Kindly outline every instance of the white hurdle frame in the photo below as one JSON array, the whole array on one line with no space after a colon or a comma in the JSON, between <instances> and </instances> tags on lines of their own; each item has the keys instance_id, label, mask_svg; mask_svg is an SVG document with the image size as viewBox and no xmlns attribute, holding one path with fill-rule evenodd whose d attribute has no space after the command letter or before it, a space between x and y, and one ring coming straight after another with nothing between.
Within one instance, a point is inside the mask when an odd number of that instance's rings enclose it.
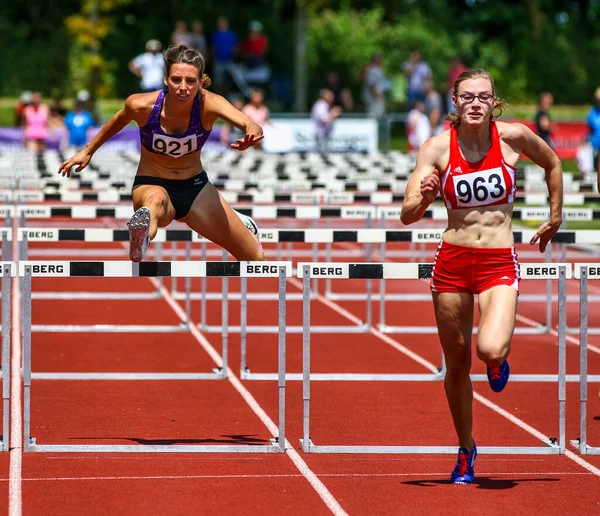
<instances>
[{"instance_id":1,"label":"white hurdle frame","mask_svg":"<svg viewBox=\"0 0 600 516\"><path fill-rule=\"evenodd\" d=\"M600 374L596 375L588 375L588 281L599 279L600 267L598 264L583 264L577 263L575 266L575 278L580 280L580 332L579 336L580 344L580 435L578 439L571 441L571 445L577 449L584 455L600 455L600 447L590 446L587 442L587 414L588 382L600 382Z\"/></svg>"},{"instance_id":2,"label":"white hurdle frame","mask_svg":"<svg viewBox=\"0 0 600 516\"><path fill-rule=\"evenodd\" d=\"M571 264L552 264L552 270L544 274L522 274L522 279L559 279L558 327L558 375L550 374L537 374L511 375L511 381L558 382L558 403L559 437L550 439L545 446L516 447L510 446L486 446L478 447L478 451L489 454L538 454L542 455L565 454L566 436L566 280L572 276ZM304 453L329 453L456 454L457 446L377 446L315 445L310 436L310 383L314 376L310 370L310 298L305 296L303 311L303 437L300 442ZM404 263L351 264L338 262L324 263L299 263L297 275L303 279L304 291L308 295L311 277L329 277L333 279L354 278L401 279L425 279L431 277L432 264ZM429 381L442 379L433 374L417 374L393 375L396 379L410 381ZM471 375L473 381L487 381L486 375ZM539 268L539 264L521 264L522 270L530 266ZM573 376L570 381L578 381L579 377ZM328 267L337 272L333 273L327 272Z\"/></svg>"},{"instance_id":3,"label":"white hurdle frame","mask_svg":"<svg viewBox=\"0 0 600 516\"><path fill-rule=\"evenodd\" d=\"M24 451L53 452L117 452L224 453L285 453L286 327L286 278L292 274L292 263L265 267L265 262L146 262L146 267L127 261L84 262L80 261L57 261L53 262L19 262L19 274L23 279L24 312L23 341L24 421ZM31 391L32 379L61 380L197 380L226 379L228 375L226 343L227 333L224 334L223 367L213 374L104 373L35 373L31 371L32 335L32 313L31 294L33 277L52 277L57 275L49 272L49 267L60 270L60 277L166 277L221 277L225 279L232 277L265 277L278 278L279 303L278 308L278 374L279 422L278 436L271 440L271 445L86 445L38 444L31 434Z\"/></svg>"},{"instance_id":4,"label":"white hurdle frame","mask_svg":"<svg viewBox=\"0 0 600 516\"><path fill-rule=\"evenodd\" d=\"M11 278L17 275L17 267L15 262L0 261L1 291L1 304L0 309L1 313L2 357L2 367L1 369L2 381L3 414L2 431L0 438L0 449L3 451L9 451L10 433L10 404L11 382L10 374L11 368L11 352L10 348L11 342L11 306L12 302L11 295Z\"/></svg>"}]
</instances>

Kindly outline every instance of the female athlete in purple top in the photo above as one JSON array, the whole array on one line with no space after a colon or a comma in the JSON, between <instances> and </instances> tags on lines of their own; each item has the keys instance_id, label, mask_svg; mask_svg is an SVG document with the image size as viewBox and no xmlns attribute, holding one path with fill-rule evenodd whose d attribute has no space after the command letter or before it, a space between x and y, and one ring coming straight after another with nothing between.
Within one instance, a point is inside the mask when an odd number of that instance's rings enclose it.
<instances>
[{"instance_id":1,"label":"female athlete in purple top","mask_svg":"<svg viewBox=\"0 0 600 516\"><path fill-rule=\"evenodd\" d=\"M207 139L216 120L220 118L245 132L244 137L231 144L232 148L242 151L263 140L262 128L220 96L206 90L211 81L204 73L204 59L197 50L181 46L169 48L165 53L166 87L163 91L130 95L123 108L110 119L84 149L64 162L59 169L59 174L70 176L72 166L78 173L87 166L96 150L133 120L139 125L142 148L140 161L133 187L133 200L135 212L128 224L130 235L130 259L140 262L158 228L167 226L175 219L185 222L190 228L229 251L237 260L265 260L262 249L255 235L256 227L252 220L238 214L233 210L209 181L201 163L200 151Z\"/></svg>"}]
</instances>

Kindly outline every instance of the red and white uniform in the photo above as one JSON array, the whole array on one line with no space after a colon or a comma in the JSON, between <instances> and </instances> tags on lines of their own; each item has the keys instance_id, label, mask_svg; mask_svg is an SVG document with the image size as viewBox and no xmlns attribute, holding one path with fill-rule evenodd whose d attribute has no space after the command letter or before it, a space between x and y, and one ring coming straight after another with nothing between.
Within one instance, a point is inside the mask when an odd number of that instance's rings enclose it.
<instances>
[{"instance_id":1,"label":"red and white uniform","mask_svg":"<svg viewBox=\"0 0 600 516\"><path fill-rule=\"evenodd\" d=\"M487 154L480 162L470 163L464 159L460 151L458 137L458 131L455 127L451 129L449 162L441 178L441 195L448 209L464 209L514 203L516 189L515 168L505 162L502 154L499 135L495 122L490 122L491 147Z\"/></svg>"},{"instance_id":2,"label":"red and white uniform","mask_svg":"<svg viewBox=\"0 0 600 516\"><path fill-rule=\"evenodd\" d=\"M505 162L502 153L496 122L490 122L491 147L486 156L479 162L471 163L465 160L460 152L457 128L451 129L449 162L442 176L440 192L448 210L477 208L514 203L516 189L515 168ZM507 285L519 290L520 277L518 259L514 248L480 248L455 245L442 240L435 255L431 286L433 292L470 292L476 295L497 285Z\"/></svg>"}]
</instances>

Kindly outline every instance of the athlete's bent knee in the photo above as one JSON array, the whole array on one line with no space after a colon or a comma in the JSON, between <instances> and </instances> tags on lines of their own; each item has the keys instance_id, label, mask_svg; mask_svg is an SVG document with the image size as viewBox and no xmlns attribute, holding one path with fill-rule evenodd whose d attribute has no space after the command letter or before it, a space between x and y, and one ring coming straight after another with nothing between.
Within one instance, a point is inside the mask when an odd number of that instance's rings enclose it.
<instances>
[{"instance_id":1,"label":"athlete's bent knee","mask_svg":"<svg viewBox=\"0 0 600 516\"><path fill-rule=\"evenodd\" d=\"M152 194L146 199L145 206L149 208L155 212L160 212L165 213L167 209L168 203L167 205L167 200L165 196L160 194Z\"/></svg>"},{"instance_id":2,"label":"athlete's bent knee","mask_svg":"<svg viewBox=\"0 0 600 516\"><path fill-rule=\"evenodd\" d=\"M510 351L510 346L508 342L507 344L491 345L485 345L477 347L477 354L478 358L484 362L489 365L493 365L502 363L507 357Z\"/></svg>"}]
</instances>

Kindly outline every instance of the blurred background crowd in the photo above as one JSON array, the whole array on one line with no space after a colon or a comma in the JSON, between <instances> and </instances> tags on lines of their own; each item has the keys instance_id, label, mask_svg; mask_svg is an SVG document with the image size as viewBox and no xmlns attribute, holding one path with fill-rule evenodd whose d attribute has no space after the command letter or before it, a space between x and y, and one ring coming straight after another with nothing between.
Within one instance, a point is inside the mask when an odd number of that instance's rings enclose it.
<instances>
[{"instance_id":1,"label":"blurred background crowd","mask_svg":"<svg viewBox=\"0 0 600 516\"><path fill-rule=\"evenodd\" d=\"M200 7L185 0L172 9L129 0L71 0L50 13L40 11L36 0L30 6L5 6L8 31L3 36L6 50L0 61L0 91L6 98L19 98L13 104L12 125L24 128L23 144L38 151L49 141L77 148L84 144L87 131L107 118L112 111L100 108L104 99L123 99L132 93L163 88L164 66L161 53L169 44L196 47L204 56L213 89L261 124L282 113L306 113L314 123L317 145L326 150L328 138L339 117L366 116L378 120L380 137L395 124L400 128L406 150L417 150L428 137L443 130L446 113L452 112L451 87L457 76L469 67L485 67L496 77L498 93L513 105L527 107L510 113L513 118L527 120L546 141L556 145L557 125L553 117L586 124L587 134L580 146L585 147L585 159L600 149L600 75L595 64L600 40L594 29L600 6L592 2L547 2L536 0L522 5L491 0L481 1L425 0L417 4L407 0L333 2L249 2L243 14L228 0ZM225 127L221 137L224 141L235 136L235 130ZM554 111L554 100L573 109ZM26 56L19 50L26 41L30 49ZM30 61L27 67L17 65L22 59Z\"/></svg>"}]
</instances>

